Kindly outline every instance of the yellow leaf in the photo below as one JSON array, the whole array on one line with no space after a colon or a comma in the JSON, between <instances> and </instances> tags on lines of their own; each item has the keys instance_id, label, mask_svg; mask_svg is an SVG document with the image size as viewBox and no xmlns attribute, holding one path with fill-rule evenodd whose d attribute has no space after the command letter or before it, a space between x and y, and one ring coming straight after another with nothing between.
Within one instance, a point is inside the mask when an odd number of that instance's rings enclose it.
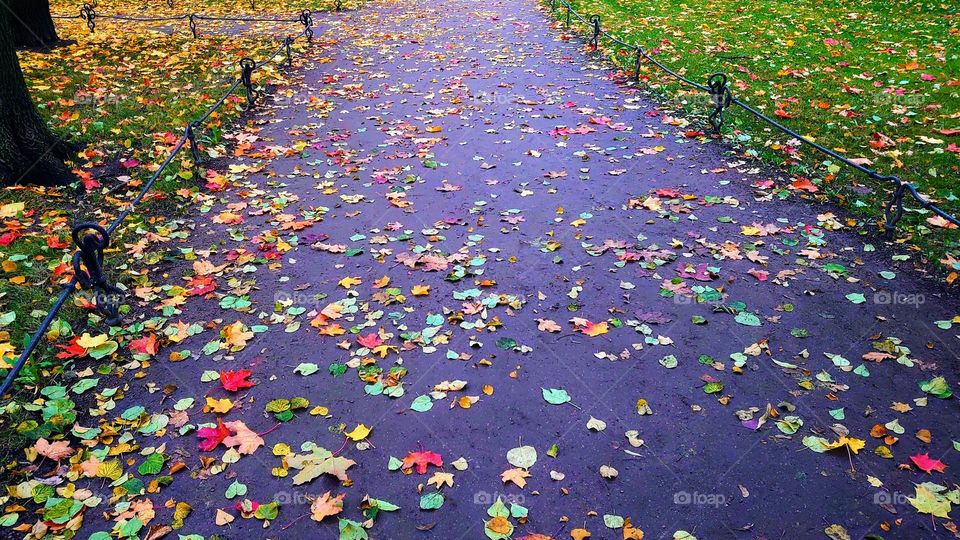
<instances>
[{"instance_id":1,"label":"yellow leaf","mask_svg":"<svg viewBox=\"0 0 960 540\"><path fill-rule=\"evenodd\" d=\"M513 526L505 517L499 516L494 517L486 524L486 528L491 531L498 534L503 535L509 534L513 530Z\"/></svg>"},{"instance_id":2,"label":"yellow leaf","mask_svg":"<svg viewBox=\"0 0 960 540\"><path fill-rule=\"evenodd\" d=\"M223 526L230 523L234 521L235 517L230 514L222 509L218 508L216 513L215 522L217 526Z\"/></svg>"},{"instance_id":3,"label":"yellow leaf","mask_svg":"<svg viewBox=\"0 0 960 540\"><path fill-rule=\"evenodd\" d=\"M354 287L352 286L358 285L362 283L362 279L358 277L351 277L349 276L342 279L337 283L341 286L348 289Z\"/></svg>"},{"instance_id":4,"label":"yellow leaf","mask_svg":"<svg viewBox=\"0 0 960 540\"><path fill-rule=\"evenodd\" d=\"M503 483L512 482L522 489L526 484L526 480L524 480L532 475L524 469L520 468L512 468L502 473L501 478Z\"/></svg>"},{"instance_id":5,"label":"yellow leaf","mask_svg":"<svg viewBox=\"0 0 960 540\"><path fill-rule=\"evenodd\" d=\"M438 471L427 481L427 485L435 485L439 490L445 484L449 486L449 487L453 487L454 483L454 474Z\"/></svg>"},{"instance_id":6,"label":"yellow leaf","mask_svg":"<svg viewBox=\"0 0 960 540\"><path fill-rule=\"evenodd\" d=\"M352 431L345 434L348 438L354 441L360 441L366 438L370 433L371 429L367 427L363 424L358 424Z\"/></svg>"},{"instance_id":7,"label":"yellow leaf","mask_svg":"<svg viewBox=\"0 0 960 540\"><path fill-rule=\"evenodd\" d=\"M228 412L232 409L233 405L232 401L228 398L216 399L207 396L205 408L206 412L214 412L220 414L224 414Z\"/></svg>"},{"instance_id":8,"label":"yellow leaf","mask_svg":"<svg viewBox=\"0 0 960 540\"><path fill-rule=\"evenodd\" d=\"M95 337L91 336L87 333L85 333L77 340L77 345L85 349L89 349L94 348L103 344L108 340L108 336L106 334L102 334Z\"/></svg>"},{"instance_id":9,"label":"yellow leaf","mask_svg":"<svg viewBox=\"0 0 960 540\"><path fill-rule=\"evenodd\" d=\"M430 290L430 285L414 285L411 290L411 294L414 296L425 296L429 294Z\"/></svg>"},{"instance_id":10,"label":"yellow leaf","mask_svg":"<svg viewBox=\"0 0 960 540\"><path fill-rule=\"evenodd\" d=\"M593 535L585 529L579 528L571 531L570 535L573 540L583 540L591 537Z\"/></svg>"},{"instance_id":11,"label":"yellow leaf","mask_svg":"<svg viewBox=\"0 0 960 540\"><path fill-rule=\"evenodd\" d=\"M21 202L16 202L14 203L10 203L0 206L0 218L8 218L16 216L19 212L23 211L25 207L25 203Z\"/></svg>"},{"instance_id":12,"label":"yellow leaf","mask_svg":"<svg viewBox=\"0 0 960 540\"><path fill-rule=\"evenodd\" d=\"M103 462L98 465L96 471L96 476L102 478L108 478L112 480L117 480L123 473L123 467L118 460L113 460L111 461Z\"/></svg>"}]
</instances>

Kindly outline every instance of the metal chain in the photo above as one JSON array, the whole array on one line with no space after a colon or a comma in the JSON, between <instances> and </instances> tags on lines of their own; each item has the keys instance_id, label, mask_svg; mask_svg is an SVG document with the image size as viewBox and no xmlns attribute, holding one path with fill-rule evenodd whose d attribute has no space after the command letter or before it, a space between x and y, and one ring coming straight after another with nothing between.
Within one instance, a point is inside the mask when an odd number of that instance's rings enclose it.
<instances>
[{"instance_id":1,"label":"metal chain","mask_svg":"<svg viewBox=\"0 0 960 540\"><path fill-rule=\"evenodd\" d=\"M884 207L885 220L884 227L888 233L893 233L904 212L903 202L907 192L924 209L930 211L953 224L960 226L960 218L945 211L921 195L913 183L903 181L897 176L884 176L802 135L767 116L747 103L732 96L726 75L722 73L714 73L709 77L706 85L695 82L674 71L650 55L640 46L624 42L601 28L599 17L595 15L586 20L574 10L568 0L550 0L550 10L556 10L559 2L565 9L563 26L569 30L571 23L571 17L576 16L580 21L589 23L592 30L590 42L596 48L601 36L629 50L635 51L633 80L639 83L642 61L646 60L662 71L685 84L706 92L710 95L714 107L708 118L715 133L719 133L724 123L725 112L730 106L735 105L780 131L796 139L818 151L878 181L894 184L891 200Z\"/></svg>"},{"instance_id":2,"label":"metal chain","mask_svg":"<svg viewBox=\"0 0 960 540\"><path fill-rule=\"evenodd\" d=\"M723 73L714 73L708 79L708 92L712 99L714 108L713 112L709 115L708 119L715 133L719 133L724 123L724 111L731 105L732 97L728 85L728 77Z\"/></svg>"},{"instance_id":3,"label":"metal chain","mask_svg":"<svg viewBox=\"0 0 960 540\"><path fill-rule=\"evenodd\" d=\"M66 284L0 385L0 397L6 394L29 358L39 345L58 313L78 287L93 291L97 310L105 316L105 321L111 325L121 325L120 306L124 296L123 290L110 282L104 272L104 250L110 246L110 236L137 207L163 173L171 164L179 153L188 145L195 165L203 159L196 135L204 124L242 84L246 91L247 109L251 108L262 94L253 87L252 74L256 68L271 61L286 50L286 66L292 66L292 43L300 36L286 36L277 50L260 64L249 58L240 59L241 74L219 98L201 116L187 124L181 137L161 164L152 174L126 208L117 215L107 228L96 223L84 222L72 228L72 236L77 249L72 258L74 275ZM79 18L85 20L92 33L95 27L97 0L92 0L81 8ZM312 15L307 9L296 19L287 21L304 23L304 32L300 34L311 40L313 23ZM189 19L193 30L199 16L191 14L177 16L172 19Z\"/></svg>"},{"instance_id":4,"label":"metal chain","mask_svg":"<svg viewBox=\"0 0 960 540\"><path fill-rule=\"evenodd\" d=\"M110 284L103 270L103 253L110 243L109 232L98 224L86 222L72 228L72 238L78 249L73 258L72 265L79 284L83 289L92 290L96 301L96 309L106 317L106 322L111 325L120 324L119 306L124 292L114 285Z\"/></svg>"},{"instance_id":5,"label":"metal chain","mask_svg":"<svg viewBox=\"0 0 960 540\"><path fill-rule=\"evenodd\" d=\"M97 15L95 10L96 2L92 4L88 3L83 4L80 10L80 18L85 21L91 33L95 31L96 24L95 21Z\"/></svg>"},{"instance_id":6,"label":"metal chain","mask_svg":"<svg viewBox=\"0 0 960 540\"><path fill-rule=\"evenodd\" d=\"M304 27L303 33L307 38L307 42L312 42L313 34L312 25L313 27L312 11L305 9L301 11L299 17L299 21Z\"/></svg>"},{"instance_id":7,"label":"metal chain","mask_svg":"<svg viewBox=\"0 0 960 540\"><path fill-rule=\"evenodd\" d=\"M257 65L255 61L249 57L245 57L238 62L241 69L241 75L240 80L246 90L247 103L246 108L248 110L252 108L260 94L253 86L252 81L252 74Z\"/></svg>"}]
</instances>

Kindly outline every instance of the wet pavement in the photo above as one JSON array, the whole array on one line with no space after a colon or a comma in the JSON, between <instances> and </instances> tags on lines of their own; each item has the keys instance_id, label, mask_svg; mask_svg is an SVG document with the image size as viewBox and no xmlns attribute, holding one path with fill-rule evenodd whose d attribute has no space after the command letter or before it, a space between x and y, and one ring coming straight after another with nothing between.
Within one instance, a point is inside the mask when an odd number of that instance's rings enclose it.
<instances>
[{"instance_id":1,"label":"wet pavement","mask_svg":"<svg viewBox=\"0 0 960 540\"><path fill-rule=\"evenodd\" d=\"M822 538L830 525L841 525L853 537L924 538L950 534L942 519L920 514L909 501L920 482L954 485L957 400L929 396L917 383L940 376L957 385L957 332L934 324L958 315L956 295L912 271L911 250L847 228L841 209L771 196L793 179L746 160L719 141L687 134L699 127L662 110L561 29L532 1L479 3L456 0L435 4L378 1L325 22L292 90L269 94L236 141L242 148L219 169L233 179L226 190L211 192L190 236L164 244L168 253L191 246L195 253L159 267L149 279L198 288L170 319L209 329L161 350L143 379L132 380L128 398L189 425L214 423L218 414L199 410L206 396L234 401L223 421L244 421L266 444L223 468L224 446L202 453L195 431L167 428L165 450L188 467L153 499L157 509L170 498L194 507L179 533L222 534L229 538L337 538L338 517L362 523L361 500L366 495L401 507L377 515L367 534L376 539L480 539L491 533L489 507L498 499L524 507L508 519L514 538L571 537L571 530L587 529L594 539L630 538L618 515L652 538L670 538L681 529L699 538ZM285 478L278 442L298 453L307 440L352 461L348 486L328 473L296 486L289 454ZM204 379L204 371L246 369L257 385L236 393ZM436 452L443 461L423 474L391 470L390 461L418 451ZM271 524L240 517L233 504L242 498L282 504ZM312 496L345 493L342 512L317 523L309 517ZM804 445L804 436L836 441L843 435L866 442L856 455L843 447L818 454ZM421 510L422 495L437 492L436 470L454 474L438 510ZM272 399L309 399L288 422L263 409ZM237 338L237 351L211 345L237 320L257 335ZM537 461L519 474L506 453L522 445L536 448ZM926 453L948 465L945 472L920 472L909 456ZM360 449L341 432L361 424L373 429ZM170 406L190 396L199 404L178 418ZM544 389L563 389L570 402L549 404ZM234 481L247 485L246 496L227 499L224 494ZM162 300L148 295L138 308L149 314ZM237 518L224 526L214 524L218 508ZM169 362L170 352L189 349L191 359ZM294 373L299 364L316 364L316 374ZM94 516L84 530L104 529L106 522ZM870 435L878 423L895 442ZM501 479L509 469L525 486ZM915 436L922 428L933 434L929 443ZM777 416L758 422L770 405Z\"/></svg>"}]
</instances>

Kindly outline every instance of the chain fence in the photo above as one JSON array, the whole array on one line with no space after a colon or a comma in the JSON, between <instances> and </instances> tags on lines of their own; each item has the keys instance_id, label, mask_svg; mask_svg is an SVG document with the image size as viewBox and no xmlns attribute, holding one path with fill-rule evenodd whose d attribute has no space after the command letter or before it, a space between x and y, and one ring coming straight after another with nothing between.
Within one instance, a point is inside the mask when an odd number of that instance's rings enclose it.
<instances>
[{"instance_id":1,"label":"chain fence","mask_svg":"<svg viewBox=\"0 0 960 540\"><path fill-rule=\"evenodd\" d=\"M565 9L563 20L564 27L571 30L573 18L586 26L589 42L595 50L600 51L600 40L604 39L634 53L633 81L639 82L641 66L645 61L677 80L710 96L713 107L707 119L715 133L719 134L724 122L725 111L732 106L737 106L763 122L818 151L854 169L872 179L892 186L892 197L884 207L884 228L887 235L892 235L904 212L904 199L908 193L920 207L937 215L955 225L960 226L960 219L944 210L922 195L914 184L903 180L895 175L885 175L858 163L802 135L767 116L746 102L732 95L727 75L723 73L711 74L704 85L684 76L662 63L651 55L641 46L626 42L602 28L600 15L584 16L573 8L567 0L550 0L550 8L555 15L558 8Z\"/></svg>"},{"instance_id":2,"label":"chain fence","mask_svg":"<svg viewBox=\"0 0 960 540\"><path fill-rule=\"evenodd\" d=\"M311 43L313 39L313 12L304 8L295 19L240 17L214 17L192 14L167 17L134 17L114 15L101 15L95 12L95 4L84 4L79 15L69 17L83 19L93 33L98 18L113 18L118 20L145 21L189 20L195 36L194 20L229 20L285 22L299 22L303 27L301 34L285 36L275 51L259 62L249 57L241 58L238 62L239 74L226 91L200 116L186 123L180 137L160 166L145 183L139 192L108 226L93 222L83 222L72 227L72 239L77 248L72 258L73 276L64 287L51 308L4 379L0 391L0 398L5 396L29 358L36 349L58 313L73 293L80 289L92 291L96 309L111 326L120 324L122 320L119 309L125 295L123 290L110 282L104 268L104 252L110 245L112 233L133 213L161 175L181 152L189 148L194 166L203 162L196 133L203 130L207 120L242 86L246 99L244 110L251 110L262 95L254 86L253 73L284 54L283 62L288 68L292 67L292 44L299 38Z\"/></svg>"},{"instance_id":3,"label":"chain fence","mask_svg":"<svg viewBox=\"0 0 960 540\"><path fill-rule=\"evenodd\" d=\"M51 14L53 19L79 19L84 21L92 34L96 31L97 23L99 19L133 22L150 22L154 23L186 21L192 34L195 39L199 37L199 22L204 21L221 21L246 23L263 22L286 23L301 23L308 38L312 37L313 14L318 12L306 9L301 10L296 18L244 16L217 16L199 13L186 13L163 16L138 16L123 14L105 14L97 11L97 1L85 3L79 8L79 13L74 15L60 14ZM334 11L340 12L346 9L342 0L334 0ZM171 9L174 5L172 0L166 2ZM255 3L251 0L251 7L255 8Z\"/></svg>"}]
</instances>

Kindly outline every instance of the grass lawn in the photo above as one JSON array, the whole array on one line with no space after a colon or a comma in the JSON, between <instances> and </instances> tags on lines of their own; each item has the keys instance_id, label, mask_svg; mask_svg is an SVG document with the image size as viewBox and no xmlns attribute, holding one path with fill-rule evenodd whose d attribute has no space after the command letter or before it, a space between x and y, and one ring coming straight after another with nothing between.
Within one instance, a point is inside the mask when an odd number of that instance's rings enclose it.
<instances>
[{"instance_id":1,"label":"grass lawn","mask_svg":"<svg viewBox=\"0 0 960 540\"><path fill-rule=\"evenodd\" d=\"M711 73L726 72L734 95L802 134L884 174L894 174L915 184L943 208L956 215L960 214L960 34L960 8L956 3L914 0L897 3L874 1L852 3L809 0L744 2L736 0L710 0L699 2L660 0L569 0L576 10L585 16L600 14L603 28L627 42L640 45L661 62L703 85ZM757 155L790 168L796 176L810 179L815 187L805 190L804 196L837 196L871 227L882 214L881 204L888 199L889 187L831 163L827 157L770 128L736 106L728 111L726 135ZM960 235L929 219L933 214L911 211L905 216L900 237L942 263L945 271L960 270L956 257ZM705 94L682 85L646 62L640 73L645 86L657 92L674 107L703 112L710 107ZM625 70L633 72L633 56L610 42L600 42ZM587 32L586 25L573 20L576 31ZM562 21L565 9L559 3L555 15ZM907 199L906 208L918 208Z\"/></svg>"},{"instance_id":2,"label":"grass lawn","mask_svg":"<svg viewBox=\"0 0 960 540\"><path fill-rule=\"evenodd\" d=\"M74 165L81 179L76 184L54 189L16 187L0 189L0 377L15 359L70 276L70 260L75 249L70 238L70 226L84 220L108 223L139 190L178 140L187 121L200 115L222 94L239 74L237 60L245 56L261 60L277 49L281 36L301 32L299 23L257 26L258 31L215 32L217 23L204 21L201 39L193 39L186 24L121 23L99 18L93 35L79 19L57 19L59 37L77 41L49 52L21 51L20 61L35 101L55 131L84 145ZM177 218L184 208L195 207L203 183L223 183L230 179L203 168L193 168L188 150L164 173L150 196L114 235L108 266L112 280L120 278L129 288L137 285L137 268L158 262L165 255L138 249L144 235L175 236L182 233L183 221ZM241 87L209 121L199 139L209 157L226 156L229 150L222 136L228 124L240 118L245 100ZM64 369L52 344L43 344L18 381L28 394L34 393ZM76 294L63 311L55 330L64 336L83 331L90 305ZM204 1L176 3L176 14L195 4L196 12L264 15L264 10L251 11L249 3ZM255 83L283 84L286 76L279 60L254 72ZM284 5L284 12L301 8L332 9L333 0L305 0ZM171 13L165 2L154 2L153 7L135 13L142 16L159 16ZM97 9L102 13L120 13L123 1L101 0ZM57 0L51 3L53 13L74 13L77 3ZM306 45L301 40L294 45L295 51ZM8 414L3 426L18 415Z\"/></svg>"}]
</instances>

